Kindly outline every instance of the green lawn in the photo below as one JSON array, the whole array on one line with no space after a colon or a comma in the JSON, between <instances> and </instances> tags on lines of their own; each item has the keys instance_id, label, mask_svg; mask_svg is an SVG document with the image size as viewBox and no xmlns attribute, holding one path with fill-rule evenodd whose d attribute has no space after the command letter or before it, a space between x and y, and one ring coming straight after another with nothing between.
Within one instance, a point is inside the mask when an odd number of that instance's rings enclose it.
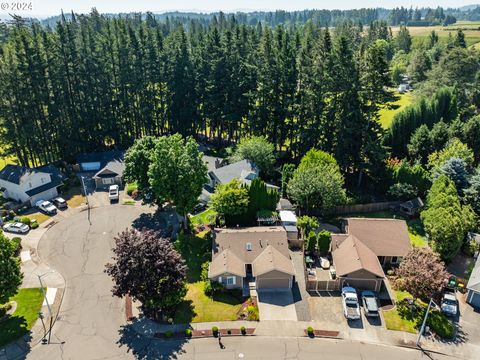
<instances>
[{"instance_id":1,"label":"green lawn","mask_svg":"<svg viewBox=\"0 0 480 360\"><path fill-rule=\"evenodd\" d=\"M199 281L187 285L188 291L184 301L177 310L174 319L174 323L207 322L222 321L237 320L237 315L242 306L242 297L234 293L225 293L217 295L211 298L204 294L204 290L205 282Z\"/></svg>"},{"instance_id":2,"label":"green lawn","mask_svg":"<svg viewBox=\"0 0 480 360\"><path fill-rule=\"evenodd\" d=\"M424 317L427 305L426 303L420 300L415 300L418 307L414 308L409 307L405 299L413 297L408 292L402 291L395 291L396 302L396 306L394 309L383 312L386 328L390 330L401 331L412 333L417 333L420 327ZM442 337L447 338L452 337L454 329L452 323L441 313L437 310L431 310L428 318L427 323L436 334Z\"/></svg>"},{"instance_id":3,"label":"green lawn","mask_svg":"<svg viewBox=\"0 0 480 360\"><path fill-rule=\"evenodd\" d=\"M16 295L10 299L17 302L17 309L11 317L0 323L0 347L5 345L15 340L28 333L37 319L38 319L38 314L42 306L43 300L43 294L41 288L30 288L26 289L20 289Z\"/></svg>"},{"instance_id":4,"label":"green lawn","mask_svg":"<svg viewBox=\"0 0 480 360\"><path fill-rule=\"evenodd\" d=\"M209 224L212 217L213 217L217 214L214 210L209 208L209 209L190 217L190 220L193 226L194 225Z\"/></svg>"},{"instance_id":5,"label":"green lawn","mask_svg":"<svg viewBox=\"0 0 480 360\"><path fill-rule=\"evenodd\" d=\"M46 221L51 218L50 216L40 212L36 212L36 213L25 215L26 216L32 220L36 220L38 224L40 224Z\"/></svg>"},{"instance_id":6,"label":"green lawn","mask_svg":"<svg viewBox=\"0 0 480 360\"><path fill-rule=\"evenodd\" d=\"M399 100L391 104L395 107L391 109L387 109L385 108L379 111L380 118L381 127L385 129L389 128L395 114L403 109L403 108L412 103L413 99L413 95L410 93L406 93L402 94L399 94Z\"/></svg>"},{"instance_id":7,"label":"green lawn","mask_svg":"<svg viewBox=\"0 0 480 360\"><path fill-rule=\"evenodd\" d=\"M185 260L188 269L187 274L187 281L190 283L194 283L200 281L201 267L203 263L211 260L211 239L209 231L204 231L196 235L186 235L182 233L178 235L177 241L175 242L175 246Z\"/></svg>"}]
</instances>

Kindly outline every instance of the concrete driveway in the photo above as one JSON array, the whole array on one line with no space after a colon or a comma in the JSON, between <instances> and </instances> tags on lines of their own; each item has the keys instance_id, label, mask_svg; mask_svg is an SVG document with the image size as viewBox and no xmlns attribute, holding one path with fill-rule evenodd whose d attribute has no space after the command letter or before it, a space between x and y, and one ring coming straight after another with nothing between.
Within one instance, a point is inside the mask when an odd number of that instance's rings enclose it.
<instances>
[{"instance_id":1,"label":"concrete driveway","mask_svg":"<svg viewBox=\"0 0 480 360\"><path fill-rule=\"evenodd\" d=\"M257 290L257 296L260 318L262 320L290 320L297 321L297 315L294 303L292 292L289 288L285 290Z\"/></svg>"}]
</instances>

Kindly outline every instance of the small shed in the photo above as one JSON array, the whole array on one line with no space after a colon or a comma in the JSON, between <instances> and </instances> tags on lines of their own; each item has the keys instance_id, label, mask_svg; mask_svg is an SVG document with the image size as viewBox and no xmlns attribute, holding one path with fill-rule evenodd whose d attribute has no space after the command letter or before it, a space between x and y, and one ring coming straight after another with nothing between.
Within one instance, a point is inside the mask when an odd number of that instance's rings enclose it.
<instances>
[{"instance_id":1,"label":"small shed","mask_svg":"<svg viewBox=\"0 0 480 360\"><path fill-rule=\"evenodd\" d=\"M423 208L424 204L420 197L417 197L417 198L410 200L400 204L400 211L405 214L409 216L414 216L418 215L421 209Z\"/></svg>"}]
</instances>

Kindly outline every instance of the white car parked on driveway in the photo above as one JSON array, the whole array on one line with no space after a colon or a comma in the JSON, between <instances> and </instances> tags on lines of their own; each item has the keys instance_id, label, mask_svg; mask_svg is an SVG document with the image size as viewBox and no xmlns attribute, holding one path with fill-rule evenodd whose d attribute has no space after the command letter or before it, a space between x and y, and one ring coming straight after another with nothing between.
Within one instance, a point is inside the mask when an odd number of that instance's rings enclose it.
<instances>
[{"instance_id":1,"label":"white car parked on driveway","mask_svg":"<svg viewBox=\"0 0 480 360\"><path fill-rule=\"evenodd\" d=\"M109 195L110 202L117 201L119 200L119 186L117 185L111 185L109 188L109 192L108 197Z\"/></svg>"},{"instance_id":2,"label":"white car parked on driveway","mask_svg":"<svg viewBox=\"0 0 480 360\"><path fill-rule=\"evenodd\" d=\"M37 202L36 205L41 211L47 214L52 215L57 213L57 209L51 202L43 200L41 200Z\"/></svg>"},{"instance_id":3,"label":"white car parked on driveway","mask_svg":"<svg viewBox=\"0 0 480 360\"><path fill-rule=\"evenodd\" d=\"M348 320L356 320L360 319L360 312L358 298L356 291L353 287L342 287L342 300L344 315Z\"/></svg>"},{"instance_id":4,"label":"white car parked on driveway","mask_svg":"<svg viewBox=\"0 0 480 360\"><path fill-rule=\"evenodd\" d=\"M19 222L15 223L8 223L3 226L3 230L7 232L23 234L27 233L30 229L31 228L27 225Z\"/></svg>"}]
</instances>

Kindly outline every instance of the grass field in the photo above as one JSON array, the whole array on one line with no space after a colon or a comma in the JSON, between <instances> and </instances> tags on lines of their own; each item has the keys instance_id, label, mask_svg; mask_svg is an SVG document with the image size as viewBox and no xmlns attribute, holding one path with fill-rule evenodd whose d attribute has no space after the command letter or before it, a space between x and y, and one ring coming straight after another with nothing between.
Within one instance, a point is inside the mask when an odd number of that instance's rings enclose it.
<instances>
[{"instance_id":1,"label":"grass field","mask_svg":"<svg viewBox=\"0 0 480 360\"><path fill-rule=\"evenodd\" d=\"M413 99L413 95L410 93L399 94L399 98L396 102L392 103L393 107L392 109L387 109L385 108L381 110L379 114L380 116L380 121L382 128L387 129L390 127L392 121L395 114L400 111L404 108L412 103Z\"/></svg>"},{"instance_id":2,"label":"grass field","mask_svg":"<svg viewBox=\"0 0 480 360\"><path fill-rule=\"evenodd\" d=\"M466 41L468 46L475 44L480 42L480 22L473 22L463 21L447 26L436 26L414 27L408 27L409 32L413 39L413 44L414 46L418 45L421 41L427 40L432 30L435 30L438 36L440 41L447 41L449 33L454 37L459 28L464 32ZM394 34L399 31L399 27L392 27L392 33Z\"/></svg>"},{"instance_id":3,"label":"grass field","mask_svg":"<svg viewBox=\"0 0 480 360\"><path fill-rule=\"evenodd\" d=\"M24 289L20 289L18 292L11 300L17 302L17 308L11 317L0 323L0 347L1 347L15 340L28 333L37 319L38 319L38 313L41 308L43 300L43 294L41 288L26 288Z\"/></svg>"}]
</instances>

